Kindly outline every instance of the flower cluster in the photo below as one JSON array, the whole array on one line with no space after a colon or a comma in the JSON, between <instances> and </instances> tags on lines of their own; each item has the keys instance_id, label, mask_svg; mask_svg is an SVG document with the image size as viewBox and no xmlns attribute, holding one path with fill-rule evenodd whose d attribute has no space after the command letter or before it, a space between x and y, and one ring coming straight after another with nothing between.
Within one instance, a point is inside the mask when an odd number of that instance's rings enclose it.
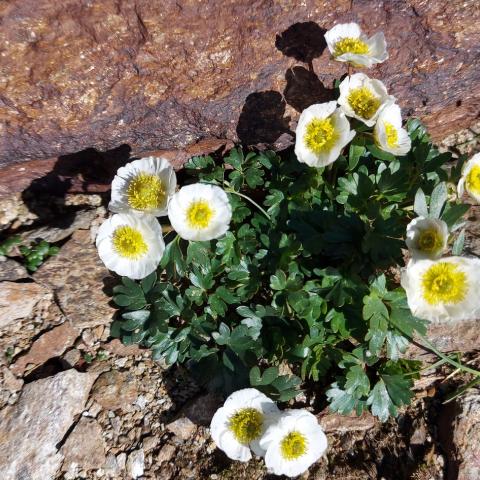
<instances>
[{"instance_id":1,"label":"flower cluster","mask_svg":"<svg viewBox=\"0 0 480 480\"><path fill-rule=\"evenodd\" d=\"M176 178L174 170L165 158L148 157L134 161L119 169L112 183L112 196L109 209L116 213L102 224L97 235L96 242L100 258L110 270L132 279L142 279L156 270L162 258L165 248L161 227L155 217L168 215L171 224L181 238L189 240L210 240L222 236L228 230L232 212L228 198L224 190L215 185L196 184L185 186L176 192Z\"/></svg>"},{"instance_id":2,"label":"flower cluster","mask_svg":"<svg viewBox=\"0 0 480 480\"><path fill-rule=\"evenodd\" d=\"M475 289L480 285L480 261L462 256L464 242L463 217L471 206L460 199L465 191L477 202L480 198L480 156L459 159L453 165L451 154L436 149L419 119L409 119L404 126L400 108L382 81L354 72L335 84L336 100L307 107L301 114L297 125L295 148L280 152L233 149L223 155L191 157L184 166L185 184L178 190L173 168L161 157L136 160L119 170L113 182L110 209L115 213L100 227L97 242L100 257L110 269L123 276L113 290L113 300L120 310L109 331L127 345L137 343L152 350L152 359L185 367L199 385L231 396L212 420L212 437L231 458L247 461L253 452L264 457L267 467L274 473L294 475L302 472L324 452L327 442L314 417L306 411L279 411L275 403L294 399L302 382L315 382L316 392L324 392L331 410L343 414L370 412L382 421L396 415L414 396L412 389L420 369L419 362L402 357L414 336L425 342L428 322L480 317L480 301ZM325 36L333 59L368 68L388 59L384 35L365 36L356 24L335 25ZM406 258L405 241L410 259L399 284L398 273ZM164 241L158 216L168 216ZM289 375L279 373L282 365L289 366Z\"/></svg>"},{"instance_id":3,"label":"flower cluster","mask_svg":"<svg viewBox=\"0 0 480 480\"><path fill-rule=\"evenodd\" d=\"M402 275L402 286L406 290L409 306L413 314L423 319L437 322L444 321L456 321L480 318L480 297L477 290L480 285L480 259L455 256L441 258L446 251L449 234L449 228L445 221L435 217L435 213L430 211L428 216L424 205L425 216L421 215L416 218L407 226L406 243L410 253L411 259ZM462 196L466 190L474 201L480 202L480 154L477 154L464 165L461 178L458 185L458 197ZM444 189L443 198L438 199L441 205L447 193Z\"/></svg>"},{"instance_id":4,"label":"flower cluster","mask_svg":"<svg viewBox=\"0 0 480 480\"><path fill-rule=\"evenodd\" d=\"M226 400L224 404L213 416L210 427L212 436L217 446L225 452L229 458L245 462L251 459L251 451L265 459L265 463L269 471L274 474L294 477L304 472L325 453L327 446L327 439L315 416L306 410L302 409L280 411L272 400L261 392L253 388L247 388L232 393Z\"/></svg>"},{"instance_id":5,"label":"flower cluster","mask_svg":"<svg viewBox=\"0 0 480 480\"><path fill-rule=\"evenodd\" d=\"M402 127L401 111L393 96L389 95L385 85L380 81L369 77L363 73L356 73L345 78L339 85L340 96L337 101L311 105L302 112L297 126L295 152L299 161L314 167L325 167L336 161L346 145L350 143L357 133L352 129L346 117L360 121L367 127L374 127L372 134L376 144L381 150L396 155L405 155L411 149L411 142L407 132ZM336 25L324 35L331 53L336 60L351 63L357 66L365 66L370 67L387 59L386 43L382 32L368 40L356 23Z\"/></svg>"}]
</instances>

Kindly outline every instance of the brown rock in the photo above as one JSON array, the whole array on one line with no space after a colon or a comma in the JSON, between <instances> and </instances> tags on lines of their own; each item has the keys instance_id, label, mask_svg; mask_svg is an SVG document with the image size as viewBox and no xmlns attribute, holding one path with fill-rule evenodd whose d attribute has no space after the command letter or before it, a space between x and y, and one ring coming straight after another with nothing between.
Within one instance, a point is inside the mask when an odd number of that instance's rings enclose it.
<instances>
[{"instance_id":1,"label":"brown rock","mask_svg":"<svg viewBox=\"0 0 480 480\"><path fill-rule=\"evenodd\" d=\"M428 2L421 0L376 0L355 2L318 0L240 3L235 0L208 0L204 2L165 0L161 8L147 0L125 1L119 6L115 0L79 3L75 0L11 0L0 7L2 19L0 64L2 96L0 107L1 165L62 155L54 166L58 174L70 161L65 154L92 147L105 151L129 144L134 155L150 150L183 148L200 140L226 139L246 143L274 144L288 133L298 115L294 110L325 98L325 90L307 66L311 66L328 87L347 70L344 65L330 60L323 41L324 30L339 22L357 20L369 34L383 29L388 42L390 59L370 73L385 81L408 115L414 113L423 117L436 139L471 124L477 115L480 93L475 87L478 82L478 9L465 7L462 0ZM297 64L303 65L294 72L288 69ZM205 19L213 17L215 21L206 26Z\"/></svg>"},{"instance_id":2,"label":"brown rock","mask_svg":"<svg viewBox=\"0 0 480 480\"><path fill-rule=\"evenodd\" d=\"M165 444L159 451L156 459L158 464L161 464L165 462L169 462L173 457L174 456L176 451L176 447L170 444Z\"/></svg>"},{"instance_id":3,"label":"brown rock","mask_svg":"<svg viewBox=\"0 0 480 480\"><path fill-rule=\"evenodd\" d=\"M77 464L79 468L87 470L100 468L104 465L106 460L105 451L106 446L102 435L102 431L97 421L81 417L79 421L67 439L60 452L64 457L64 461L62 466L62 470L67 471L72 463Z\"/></svg>"},{"instance_id":4,"label":"brown rock","mask_svg":"<svg viewBox=\"0 0 480 480\"><path fill-rule=\"evenodd\" d=\"M78 336L79 330L71 326L69 322L65 323L50 330L35 341L29 351L24 355L19 358L11 368L12 372L19 376L23 375L26 370L42 364L51 358L59 356L69 347L72 345Z\"/></svg>"},{"instance_id":5,"label":"brown rock","mask_svg":"<svg viewBox=\"0 0 480 480\"><path fill-rule=\"evenodd\" d=\"M185 441L191 439L195 433L197 428L195 424L191 420L183 416L168 424L166 428L177 437Z\"/></svg>"},{"instance_id":6,"label":"brown rock","mask_svg":"<svg viewBox=\"0 0 480 480\"><path fill-rule=\"evenodd\" d=\"M58 254L50 259L35 273L34 277L37 281L46 285L55 290L61 308L74 327L82 328L87 327L93 327L100 324L107 324L111 322L115 310L108 305L111 299L104 292L106 279L110 276L98 256L96 249L91 240L89 231L79 230L74 233L69 241L63 246Z\"/></svg>"},{"instance_id":7,"label":"brown rock","mask_svg":"<svg viewBox=\"0 0 480 480\"><path fill-rule=\"evenodd\" d=\"M8 281L12 282L20 279L24 279L29 277L28 273L24 267L17 262L11 259L7 258L0 262L0 281Z\"/></svg>"},{"instance_id":8,"label":"brown rock","mask_svg":"<svg viewBox=\"0 0 480 480\"><path fill-rule=\"evenodd\" d=\"M32 313L35 307L41 300L51 296L51 293L43 287L35 283L26 283L0 282L0 327L6 326L16 320L29 317Z\"/></svg>"},{"instance_id":9,"label":"brown rock","mask_svg":"<svg viewBox=\"0 0 480 480\"><path fill-rule=\"evenodd\" d=\"M14 392L18 391L22 388L24 383L22 379L20 379L16 378L14 374L7 367L3 367L2 369L3 379L3 386L5 386L10 392Z\"/></svg>"},{"instance_id":10,"label":"brown rock","mask_svg":"<svg viewBox=\"0 0 480 480\"><path fill-rule=\"evenodd\" d=\"M445 353L454 351L467 352L476 350L479 346L478 336L479 320L466 321L431 324L426 335L429 340L436 348ZM424 361L431 361L439 359L433 354L429 350L422 348L417 344L411 343L406 353L406 357L417 359Z\"/></svg>"},{"instance_id":11,"label":"brown rock","mask_svg":"<svg viewBox=\"0 0 480 480\"><path fill-rule=\"evenodd\" d=\"M129 405L133 404L137 397L137 388L134 376L126 372L121 372L113 370L101 374L95 384L92 390L92 398L105 409L110 410L115 410L127 407Z\"/></svg>"},{"instance_id":12,"label":"brown rock","mask_svg":"<svg viewBox=\"0 0 480 480\"><path fill-rule=\"evenodd\" d=\"M119 339L114 339L107 343L102 346L104 349L110 353L121 357L134 356L142 354L142 350L137 344L129 345L123 345Z\"/></svg>"},{"instance_id":13,"label":"brown rock","mask_svg":"<svg viewBox=\"0 0 480 480\"><path fill-rule=\"evenodd\" d=\"M442 447L447 453L447 478L454 478L460 480L478 480L480 477L480 390L477 388L469 391L454 402L446 405L440 412L438 423L440 439L442 443Z\"/></svg>"},{"instance_id":14,"label":"brown rock","mask_svg":"<svg viewBox=\"0 0 480 480\"><path fill-rule=\"evenodd\" d=\"M360 416L359 417L353 414L348 416L335 413L325 413L319 416L319 422L326 433L343 433L355 431L357 432L361 431L362 432L369 430L377 424L375 417L369 413L365 413Z\"/></svg>"},{"instance_id":15,"label":"brown rock","mask_svg":"<svg viewBox=\"0 0 480 480\"><path fill-rule=\"evenodd\" d=\"M58 452L57 445L61 441L74 421L74 417L82 411L86 402L91 387L95 379L95 375L68 370L51 377L36 381L25 386L18 402L15 406L6 408L0 412L0 437L2 441L2 447L0 451L0 478L5 479L29 478L33 479L52 480L59 469L62 461L62 455Z\"/></svg>"}]
</instances>

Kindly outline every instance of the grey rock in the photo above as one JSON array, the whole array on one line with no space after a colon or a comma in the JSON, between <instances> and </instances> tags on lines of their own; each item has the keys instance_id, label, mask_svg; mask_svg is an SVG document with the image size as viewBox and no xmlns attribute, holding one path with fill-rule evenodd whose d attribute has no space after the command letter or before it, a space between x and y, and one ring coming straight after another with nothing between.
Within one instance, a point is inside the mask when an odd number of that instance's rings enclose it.
<instances>
[{"instance_id":1,"label":"grey rock","mask_svg":"<svg viewBox=\"0 0 480 480\"><path fill-rule=\"evenodd\" d=\"M131 479L136 479L144 474L144 467L145 459L143 450L135 450L129 454L126 467L127 467L127 472Z\"/></svg>"},{"instance_id":2,"label":"grey rock","mask_svg":"<svg viewBox=\"0 0 480 480\"><path fill-rule=\"evenodd\" d=\"M70 215L72 216L66 220L67 224L66 225L52 226L44 226L28 232L21 237L25 242L29 243L39 239L42 239L50 243L55 243L63 240L67 238L77 230L82 229L88 229L90 225L96 216L96 210L81 210ZM59 220L64 221L64 218Z\"/></svg>"},{"instance_id":3,"label":"grey rock","mask_svg":"<svg viewBox=\"0 0 480 480\"><path fill-rule=\"evenodd\" d=\"M189 440L195 433L197 427L191 420L183 416L168 424L166 428L177 437L183 440Z\"/></svg>"},{"instance_id":4,"label":"grey rock","mask_svg":"<svg viewBox=\"0 0 480 480\"><path fill-rule=\"evenodd\" d=\"M74 420L75 416L81 413L88 398L88 394L96 376L89 373L80 373L74 370L68 370L57 375L36 381L25 386L18 402L15 406L4 409L0 415L0 437L2 441L2 447L0 451L0 476L2 480L25 479L33 479L49 480L54 478L61 465L63 457L57 450L57 444L61 442Z\"/></svg>"}]
</instances>

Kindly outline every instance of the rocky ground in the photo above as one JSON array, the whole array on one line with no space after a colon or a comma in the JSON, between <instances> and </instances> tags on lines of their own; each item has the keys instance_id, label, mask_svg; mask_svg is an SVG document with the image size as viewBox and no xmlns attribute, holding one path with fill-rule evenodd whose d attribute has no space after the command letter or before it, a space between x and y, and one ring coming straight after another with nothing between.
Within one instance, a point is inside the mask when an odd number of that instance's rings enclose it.
<instances>
[{"instance_id":1,"label":"rocky ground","mask_svg":"<svg viewBox=\"0 0 480 480\"><path fill-rule=\"evenodd\" d=\"M202 390L180 369L169 369L152 359L149 351L134 346L126 347L110 337L109 328L114 311L107 294L114 281L97 257L94 241L97 228L106 216L106 197L99 195L67 195L63 197L11 197L1 200L0 221L3 238L16 231L25 239L43 238L62 247L58 254L50 258L34 273L30 273L15 259L4 257L0 263L0 474L1 480L96 479L182 479L243 480L270 479L260 460L244 464L229 461L212 443L207 426L221 399ZM301 478L308 479L477 480L480 476L480 391L474 388L455 402L443 404L444 396L465 380L447 370L427 371L417 385L415 402L395 420L382 424L372 417L342 417L324 410L318 411L315 392L300 395L291 403L314 410L328 435L330 446L327 456ZM432 340L445 351L460 350L473 365L479 365L479 344L476 322L431 329ZM478 131L474 129L448 139L443 146L470 153L477 149ZM479 209L471 214L467 247L471 253L480 255ZM424 358L421 351L412 349L411 355Z\"/></svg>"}]
</instances>

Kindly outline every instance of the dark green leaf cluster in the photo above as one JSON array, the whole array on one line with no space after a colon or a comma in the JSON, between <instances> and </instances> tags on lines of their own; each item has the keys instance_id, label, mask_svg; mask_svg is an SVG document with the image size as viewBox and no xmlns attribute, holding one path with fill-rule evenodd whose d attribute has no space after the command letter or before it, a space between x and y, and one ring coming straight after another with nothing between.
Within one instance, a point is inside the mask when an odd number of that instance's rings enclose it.
<instances>
[{"instance_id":1,"label":"dark green leaf cluster","mask_svg":"<svg viewBox=\"0 0 480 480\"><path fill-rule=\"evenodd\" d=\"M420 121L411 119L407 125L413 148L406 156L397 158L378 149L370 132L360 129L347 151L328 169L312 168L298 162L292 152L246 152L236 147L223 158L194 157L185 166L190 181L218 184L228 192L233 211L230 229L221 239L204 242L189 242L168 234L166 250L158 271L137 283L125 277L114 290L114 301L120 308L119 318L112 324L112 334L127 344L139 343L152 349L153 358L185 365L200 383L225 393L251 385L280 400L288 400L297 394L301 380L318 382L326 390L331 409L343 413L371 411L383 420L397 413L398 408L410 402L412 382L419 364L401 358L415 332L425 332L425 323L411 316L402 288L398 288L398 266L402 265L405 229L415 213L440 216L451 226L457 224L466 207L448 203L445 181L454 180L458 166L448 173L443 167L451 156L434 149ZM292 373L280 376L280 370Z\"/></svg>"},{"instance_id":2,"label":"dark green leaf cluster","mask_svg":"<svg viewBox=\"0 0 480 480\"><path fill-rule=\"evenodd\" d=\"M19 235L10 237L0 244L0 255L7 256L18 256L29 272L35 272L42 263L49 257L58 253L59 249L57 246L53 246L48 242L44 240L39 240L28 245L21 245L22 241ZM18 248L13 252L14 247Z\"/></svg>"}]
</instances>

